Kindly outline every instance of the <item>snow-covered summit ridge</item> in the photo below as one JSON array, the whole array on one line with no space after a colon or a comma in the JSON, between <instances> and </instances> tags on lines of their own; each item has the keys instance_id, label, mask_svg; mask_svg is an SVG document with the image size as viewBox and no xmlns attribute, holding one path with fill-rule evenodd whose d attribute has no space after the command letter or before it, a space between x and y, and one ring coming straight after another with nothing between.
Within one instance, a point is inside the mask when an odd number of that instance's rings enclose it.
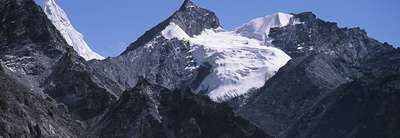
<instances>
[{"instance_id":1,"label":"snow-covered summit ridge","mask_svg":"<svg viewBox=\"0 0 400 138\"><path fill-rule=\"evenodd\" d=\"M265 42L267 39L271 28L278 27L283 27L288 25L292 23L295 23L294 16L290 14L278 12L274 14L266 16L253 19L247 23L236 29L235 32L246 37L252 38Z\"/></svg>"},{"instance_id":2,"label":"snow-covered summit ridge","mask_svg":"<svg viewBox=\"0 0 400 138\"><path fill-rule=\"evenodd\" d=\"M199 35L191 37L182 29L174 23L170 23L161 33L165 39L177 39L190 42L191 46L191 50L196 63L199 65L207 63L211 65L211 73L203 81L197 91L207 91L208 96L215 101L224 101L237 96L245 94L254 88L259 88L263 86L266 81L270 78L283 66L291 59L285 52L277 48L265 46L261 41L244 37L231 31L225 31L220 28L218 29L206 29ZM192 69L198 67L187 67L187 69Z\"/></svg>"},{"instance_id":3,"label":"snow-covered summit ridge","mask_svg":"<svg viewBox=\"0 0 400 138\"><path fill-rule=\"evenodd\" d=\"M87 43L85 41L82 34L75 29L64 11L55 1L56 0L47 0L44 6L44 11L48 17L52 22L54 25L60 32L69 45L72 46L75 51L86 60L97 59L104 59L104 57L103 57L91 50Z\"/></svg>"}]
</instances>

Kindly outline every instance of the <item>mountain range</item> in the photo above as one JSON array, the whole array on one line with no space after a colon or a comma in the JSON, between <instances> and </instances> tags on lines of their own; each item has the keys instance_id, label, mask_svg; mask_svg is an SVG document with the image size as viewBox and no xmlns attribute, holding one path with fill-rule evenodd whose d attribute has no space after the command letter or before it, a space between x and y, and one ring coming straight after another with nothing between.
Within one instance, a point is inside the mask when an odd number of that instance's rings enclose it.
<instances>
[{"instance_id":1,"label":"mountain range","mask_svg":"<svg viewBox=\"0 0 400 138\"><path fill-rule=\"evenodd\" d=\"M365 31L359 28L341 28L335 23L322 20L310 12L296 14L278 13L254 19L233 30L224 30L214 12L198 6L191 0L186 0L178 10L165 20L145 33L135 41L119 56L104 58L91 50L84 40L82 35L75 29L65 13L54 0L47 0L44 10L32 0L0 0L0 137L8 138L21 137L58 137L145 138L178 138L182 137L217 138L266 138L270 137L295 138L378 137L400 137L400 110L397 106L400 102L400 50L369 37Z\"/></svg>"}]
</instances>

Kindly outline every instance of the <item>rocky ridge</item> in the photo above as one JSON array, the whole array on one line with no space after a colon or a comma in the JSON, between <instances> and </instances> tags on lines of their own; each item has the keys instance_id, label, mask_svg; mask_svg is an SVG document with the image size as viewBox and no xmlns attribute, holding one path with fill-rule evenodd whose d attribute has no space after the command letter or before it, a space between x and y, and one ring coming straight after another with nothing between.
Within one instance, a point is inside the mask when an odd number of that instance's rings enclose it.
<instances>
[{"instance_id":1,"label":"rocky ridge","mask_svg":"<svg viewBox=\"0 0 400 138\"><path fill-rule=\"evenodd\" d=\"M131 137L131 131L124 131L122 125L135 127L135 124L108 124L107 120L118 119L111 110L115 110L133 107L144 110L143 114L157 115L154 112L161 112L166 119L164 125L170 126L170 130L161 129L157 130L169 137L194 136L226 137L236 135L246 137L269 137L264 132L235 114L227 106L215 103L206 98L198 96L186 91L176 95L171 91L160 98L153 99L145 95L146 89L136 88L134 92L126 91L134 87L121 87L120 82L105 76L106 73L97 70L97 65L86 61L73 50L41 9L31 0L0 0L0 16L1 23L0 38L0 59L2 67L1 82L0 109L6 112L1 112L0 137L87 137L116 135L112 133L97 133L102 127L117 128L126 133L116 134L122 137ZM171 109L181 109L174 105L175 100L167 100L171 98L185 98L182 100L192 99L198 102L192 103L200 110L217 112L215 117L223 116L225 120L212 125L219 126L212 130L204 124L192 120L203 120L215 114L207 113L203 116L198 116L194 113L181 112L183 116L191 116L196 119L185 118L181 120L172 116L172 111L163 111ZM187 7L186 1L180 14L184 16L189 13L200 14L205 12L197 7ZM186 43L176 40L158 43L172 44L184 48ZM145 132L136 134L137 137L149 136L156 137L160 135L151 135L151 129L144 129ZM163 112L154 109L153 103L161 103ZM145 122L151 124L155 121L139 118L135 123ZM161 51L174 51L174 45ZM190 126L194 128L186 132L179 131ZM146 101L134 100L141 95ZM157 85L152 86L166 91L167 89ZM178 58L172 58L168 62L175 63ZM136 113L125 112L128 117ZM232 127L230 123L238 123ZM191 8L196 8L196 11L191 11ZM158 58L154 52L153 58ZM206 27L209 25L199 24ZM151 105L150 109L146 103ZM129 96L132 93L134 97ZM130 104L121 104L126 102Z\"/></svg>"},{"instance_id":2,"label":"rocky ridge","mask_svg":"<svg viewBox=\"0 0 400 138\"><path fill-rule=\"evenodd\" d=\"M326 97L342 91L340 87L349 83L355 83L369 74L379 74L385 76L389 76L398 74L398 63L396 63L398 54L394 48L386 43L381 43L373 39L368 37L366 32L358 28L339 28L336 23L328 22L318 19L313 13L302 13L293 16L300 20L303 24L291 25L281 28L273 28L269 36L273 39L272 43L283 50L290 55L293 59L286 65L271 79L266 82L265 86L258 90L252 95L239 98L232 102L234 106L238 108L238 112L259 126L267 132L277 136L285 136L288 129L295 125L299 125L302 123L295 123L300 119L305 119L310 121L306 123L312 124L314 120L309 120L305 114L310 113L313 107ZM299 135L291 135L288 137L306 137L314 135L312 134L306 136L307 132L297 131ZM349 132L343 133L341 136L365 134L365 132L358 131L353 133ZM319 133L318 137L330 137L329 133ZM351 129L355 129L353 125L348 124L348 126L342 126ZM309 128L303 131L312 131L318 127ZM352 112L343 111L346 109L338 108L338 110L351 114ZM396 73L389 74L385 74L382 70ZM360 93L356 90L348 91L350 93ZM337 101L329 101L334 105L338 104ZM337 120L344 119L337 116ZM395 89L387 88L394 92ZM362 112L368 112L367 108ZM384 69L379 67L385 67L390 66ZM378 82L380 77L376 77Z\"/></svg>"}]
</instances>

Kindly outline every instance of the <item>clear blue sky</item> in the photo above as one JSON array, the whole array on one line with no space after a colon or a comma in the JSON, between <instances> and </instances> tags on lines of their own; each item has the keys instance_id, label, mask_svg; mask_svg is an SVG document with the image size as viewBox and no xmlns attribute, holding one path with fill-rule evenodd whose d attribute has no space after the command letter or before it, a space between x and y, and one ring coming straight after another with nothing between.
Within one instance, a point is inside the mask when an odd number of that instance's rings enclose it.
<instances>
[{"instance_id":1,"label":"clear blue sky","mask_svg":"<svg viewBox=\"0 0 400 138\"><path fill-rule=\"evenodd\" d=\"M232 29L256 17L268 15L277 12L298 13L306 11L312 11L320 18L329 21L335 21L342 27L360 27L366 29L370 36L384 42L388 42L395 46L400 46L400 0L194 0L198 5L216 12L220 19L225 29ZM147 30L164 20L177 9L184 0L82 0L57 0L58 4L66 11L74 25L85 37L92 49L104 56L115 56L120 54L130 43L134 41ZM40 4L45 0L36 0Z\"/></svg>"}]
</instances>

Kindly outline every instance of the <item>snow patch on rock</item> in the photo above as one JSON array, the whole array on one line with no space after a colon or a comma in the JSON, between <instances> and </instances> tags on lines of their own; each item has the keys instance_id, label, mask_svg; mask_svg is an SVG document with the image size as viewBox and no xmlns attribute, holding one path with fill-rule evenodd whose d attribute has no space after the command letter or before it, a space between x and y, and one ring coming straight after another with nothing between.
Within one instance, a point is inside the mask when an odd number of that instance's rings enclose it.
<instances>
[{"instance_id":1,"label":"snow patch on rock","mask_svg":"<svg viewBox=\"0 0 400 138\"><path fill-rule=\"evenodd\" d=\"M164 38L169 39L177 38L177 39L181 40L185 39L189 39L190 37L184 30L174 23L171 23L161 32Z\"/></svg>"}]
</instances>

